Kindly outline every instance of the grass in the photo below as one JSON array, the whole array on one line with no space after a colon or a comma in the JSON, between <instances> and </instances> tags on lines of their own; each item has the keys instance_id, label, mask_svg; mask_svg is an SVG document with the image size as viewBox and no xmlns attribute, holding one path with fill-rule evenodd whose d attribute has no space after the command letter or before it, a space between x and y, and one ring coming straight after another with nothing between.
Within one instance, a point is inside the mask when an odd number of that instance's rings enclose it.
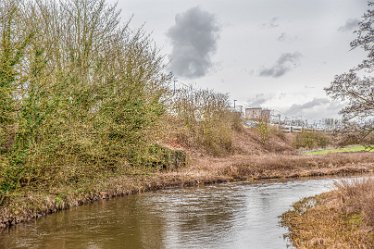
<instances>
[{"instance_id":1,"label":"grass","mask_svg":"<svg viewBox=\"0 0 374 249\"><path fill-rule=\"evenodd\" d=\"M223 175L227 175L236 179L245 180L253 180L275 178L292 178L316 176L341 175L360 174L372 172L372 166L374 166L374 154L368 153L342 154L334 154L323 156L291 155L285 155L270 153L269 154L246 156L248 155L238 155L216 161L212 158L204 158L191 168L199 167L200 172L207 172L210 174Z\"/></svg>"},{"instance_id":2,"label":"grass","mask_svg":"<svg viewBox=\"0 0 374 249\"><path fill-rule=\"evenodd\" d=\"M361 181L336 183L336 190L313 197L306 198L294 204L293 209L282 215L282 223L289 228L290 232L288 236L291 240L296 248L374 248L374 180L370 179Z\"/></svg>"},{"instance_id":3,"label":"grass","mask_svg":"<svg viewBox=\"0 0 374 249\"><path fill-rule=\"evenodd\" d=\"M325 149L309 151L304 153L304 154L309 155L325 155L333 153L346 153L365 152L374 152L374 150L369 151L365 146L361 145L352 145L350 146L349 146L338 148Z\"/></svg>"}]
</instances>

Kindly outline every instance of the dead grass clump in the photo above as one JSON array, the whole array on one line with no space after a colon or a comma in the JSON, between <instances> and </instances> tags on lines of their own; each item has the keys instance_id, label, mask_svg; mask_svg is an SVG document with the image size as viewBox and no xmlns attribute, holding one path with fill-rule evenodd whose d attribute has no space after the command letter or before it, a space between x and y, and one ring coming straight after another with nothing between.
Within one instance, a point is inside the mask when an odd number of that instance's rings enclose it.
<instances>
[{"instance_id":1,"label":"dead grass clump","mask_svg":"<svg viewBox=\"0 0 374 249\"><path fill-rule=\"evenodd\" d=\"M314 197L304 199L294 204L293 209L282 215L282 223L290 229L289 236L296 248L374 248L374 179L366 179L358 181L344 181L335 183L337 189L333 191ZM308 205L312 202L308 200L314 200L313 205Z\"/></svg>"},{"instance_id":2,"label":"dead grass clump","mask_svg":"<svg viewBox=\"0 0 374 249\"><path fill-rule=\"evenodd\" d=\"M258 154L256 155L267 153L277 153L296 154L296 150L292 147L291 142L287 138L284 140L277 135L273 133L273 129L270 129L267 140L263 144L261 141L261 136L257 128L244 128L239 132L234 132L233 141L233 146L239 154Z\"/></svg>"},{"instance_id":3,"label":"dead grass clump","mask_svg":"<svg viewBox=\"0 0 374 249\"><path fill-rule=\"evenodd\" d=\"M341 201L341 209L348 213L353 213L362 214L364 219L365 223L373 229L374 229L374 179L369 179L367 180L350 182L346 181L336 184L338 190L337 194Z\"/></svg>"},{"instance_id":4,"label":"dead grass clump","mask_svg":"<svg viewBox=\"0 0 374 249\"><path fill-rule=\"evenodd\" d=\"M203 172L209 175L222 175L239 179L261 179L285 177L285 178L294 177L322 176L333 175L340 175L361 174L373 171L374 154L363 155L359 154L351 155L345 154L340 157L335 155L321 156L295 155L287 155L272 153L257 155L234 155L226 158L202 157L200 158L196 155L193 156L194 160L191 167L187 170Z\"/></svg>"},{"instance_id":5,"label":"dead grass clump","mask_svg":"<svg viewBox=\"0 0 374 249\"><path fill-rule=\"evenodd\" d=\"M311 248L315 249L326 248L347 248L361 248L366 249L373 248L374 234L369 230L363 228L361 216L354 213L346 213L341 210L338 201L333 193L329 193L314 197L306 198L294 204L293 209L282 215L282 224L288 227L290 231L288 235L296 248Z\"/></svg>"}]
</instances>

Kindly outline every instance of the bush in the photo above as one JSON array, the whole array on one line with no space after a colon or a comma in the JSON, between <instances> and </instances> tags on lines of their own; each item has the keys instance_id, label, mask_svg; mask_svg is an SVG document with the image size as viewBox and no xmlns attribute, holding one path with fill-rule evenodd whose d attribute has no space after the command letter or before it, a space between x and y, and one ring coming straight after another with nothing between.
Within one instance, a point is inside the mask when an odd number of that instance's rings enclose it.
<instances>
[{"instance_id":1,"label":"bush","mask_svg":"<svg viewBox=\"0 0 374 249\"><path fill-rule=\"evenodd\" d=\"M167 148L156 144L149 147L148 153L144 158L144 163L142 164L149 166L160 169L161 170L171 170L179 168L187 165L187 156L185 151L181 150L176 150Z\"/></svg>"},{"instance_id":2,"label":"bush","mask_svg":"<svg viewBox=\"0 0 374 249\"><path fill-rule=\"evenodd\" d=\"M227 95L208 90L198 89L196 90L191 87L189 88L183 88L178 90L173 103L173 113L177 121L175 123L180 125L178 134L175 136L182 138L181 142L188 146L201 147L211 154L216 156L230 153L232 149L233 130L237 130L241 129L241 122L240 115L231 111L230 108Z\"/></svg>"},{"instance_id":3,"label":"bush","mask_svg":"<svg viewBox=\"0 0 374 249\"><path fill-rule=\"evenodd\" d=\"M256 128L258 128L257 129L259 133L260 141L263 146L267 143L269 139L270 131L269 127L267 123L263 121L261 121Z\"/></svg>"},{"instance_id":4,"label":"bush","mask_svg":"<svg viewBox=\"0 0 374 249\"><path fill-rule=\"evenodd\" d=\"M89 179L119 172L129 166L138 167L144 162L144 156L158 138L158 124L165 112L164 100L172 76L164 74L163 60L158 54L147 34L140 30L133 31L119 19L119 13L115 6L107 5L104 0L30 1L21 1L5 0L0 2L0 34L2 38L0 42L0 154L0 189L6 192L27 185L50 187L59 184L75 184L87 177Z\"/></svg>"},{"instance_id":5,"label":"bush","mask_svg":"<svg viewBox=\"0 0 374 249\"><path fill-rule=\"evenodd\" d=\"M297 133L297 134L294 141L294 147L298 149L299 148L305 148L310 149L323 147L323 148L327 146L329 142L328 138L322 133L318 132L306 131L302 131L301 133Z\"/></svg>"}]
</instances>

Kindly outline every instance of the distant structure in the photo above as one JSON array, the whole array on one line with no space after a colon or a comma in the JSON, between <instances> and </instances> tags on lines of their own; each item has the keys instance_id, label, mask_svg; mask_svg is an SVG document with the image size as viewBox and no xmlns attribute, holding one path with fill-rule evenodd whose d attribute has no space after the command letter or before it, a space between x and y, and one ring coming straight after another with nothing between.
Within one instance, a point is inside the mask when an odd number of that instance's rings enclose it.
<instances>
[{"instance_id":1,"label":"distant structure","mask_svg":"<svg viewBox=\"0 0 374 249\"><path fill-rule=\"evenodd\" d=\"M342 120L338 119L330 118L319 120L314 120L312 121L298 117L292 116L287 116L281 112L277 110L264 109L260 107L245 107L243 112L243 106L237 106L234 111L241 114L241 115L245 120L245 124L249 127L256 127L258 124L258 122L265 122L272 126L285 132L295 133L305 131L309 131L314 132L316 131L321 132L330 133L339 128L342 127Z\"/></svg>"},{"instance_id":2,"label":"distant structure","mask_svg":"<svg viewBox=\"0 0 374 249\"><path fill-rule=\"evenodd\" d=\"M261 115L261 120L266 122L269 123L270 121L271 114L271 110L267 109L263 109Z\"/></svg>"},{"instance_id":3,"label":"distant structure","mask_svg":"<svg viewBox=\"0 0 374 249\"><path fill-rule=\"evenodd\" d=\"M245 113L244 115L245 119L256 121L261 121L268 122L270 121L271 111L272 110L264 109L263 109L259 107L253 107L249 108L245 108Z\"/></svg>"},{"instance_id":4,"label":"distant structure","mask_svg":"<svg viewBox=\"0 0 374 249\"><path fill-rule=\"evenodd\" d=\"M236 106L234 111L237 112L242 113L243 111L243 106L242 105L238 105Z\"/></svg>"},{"instance_id":5,"label":"distant structure","mask_svg":"<svg viewBox=\"0 0 374 249\"><path fill-rule=\"evenodd\" d=\"M245 108L245 118L249 120L260 120L262 111L262 108L257 108L258 107L254 108Z\"/></svg>"}]
</instances>

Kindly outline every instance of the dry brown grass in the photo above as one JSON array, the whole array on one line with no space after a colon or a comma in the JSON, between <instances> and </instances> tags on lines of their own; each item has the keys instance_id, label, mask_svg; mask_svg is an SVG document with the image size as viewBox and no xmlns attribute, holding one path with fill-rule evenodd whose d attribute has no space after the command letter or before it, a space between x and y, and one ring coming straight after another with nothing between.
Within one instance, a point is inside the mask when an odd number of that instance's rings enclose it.
<instances>
[{"instance_id":1,"label":"dry brown grass","mask_svg":"<svg viewBox=\"0 0 374 249\"><path fill-rule=\"evenodd\" d=\"M362 214L364 223L373 229L374 229L374 180L372 179L362 181L354 182L349 182L347 181L337 184L338 191L336 192L341 204L340 206L342 210L346 213L355 213Z\"/></svg>"},{"instance_id":2,"label":"dry brown grass","mask_svg":"<svg viewBox=\"0 0 374 249\"><path fill-rule=\"evenodd\" d=\"M372 172L374 168L374 155L369 153L341 154L333 154L325 156L292 155L282 154L268 153L260 155L234 155L230 157L223 158L201 157L195 156L192 162L193 166L187 169L190 171L199 171L214 175L224 175L239 179L253 179L276 178L305 177L308 176L317 176L334 175L339 174L343 175Z\"/></svg>"},{"instance_id":3,"label":"dry brown grass","mask_svg":"<svg viewBox=\"0 0 374 249\"><path fill-rule=\"evenodd\" d=\"M256 129L250 128L244 128L244 129L234 134L233 145L236 150L237 154L257 154L257 155L265 153L277 153L296 154L295 150L292 146L292 141L293 137L289 135L275 129L269 129L268 140L262 144L260 132Z\"/></svg>"},{"instance_id":4,"label":"dry brown grass","mask_svg":"<svg viewBox=\"0 0 374 249\"><path fill-rule=\"evenodd\" d=\"M265 153L276 153L297 154L296 150L292 147L292 141L294 138L294 134L284 134L283 132L273 129L269 131L269 140L264 144L261 143L260 135L258 130L254 128L246 128L242 127L241 129L236 128L232 130L232 148L229 153L223 153L220 155L214 155L217 157L226 157L233 154L252 155L259 155ZM194 143L193 137L185 126L176 119L168 116L163 124L164 127L163 132L165 133L163 137L162 143L170 147L181 149L197 154L209 154L203 146L199 146L199 144Z\"/></svg>"},{"instance_id":5,"label":"dry brown grass","mask_svg":"<svg viewBox=\"0 0 374 249\"><path fill-rule=\"evenodd\" d=\"M289 236L297 248L360 248L365 249L374 248L374 180L362 180L364 181L349 182L347 181L336 184L337 188L336 190L314 197L304 199L294 204L293 209L282 216L283 223L290 228L290 232Z\"/></svg>"},{"instance_id":6,"label":"dry brown grass","mask_svg":"<svg viewBox=\"0 0 374 249\"><path fill-rule=\"evenodd\" d=\"M374 234L370 231L362 227L361 217L354 213L346 214L340 210L338 202L334 196L330 194L325 194L320 196L307 198L295 204L293 210L286 213L282 216L283 223L289 227L291 232L289 236L296 248L303 249L320 249L324 248L343 249L366 249L373 248Z\"/></svg>"}]
</instances>

